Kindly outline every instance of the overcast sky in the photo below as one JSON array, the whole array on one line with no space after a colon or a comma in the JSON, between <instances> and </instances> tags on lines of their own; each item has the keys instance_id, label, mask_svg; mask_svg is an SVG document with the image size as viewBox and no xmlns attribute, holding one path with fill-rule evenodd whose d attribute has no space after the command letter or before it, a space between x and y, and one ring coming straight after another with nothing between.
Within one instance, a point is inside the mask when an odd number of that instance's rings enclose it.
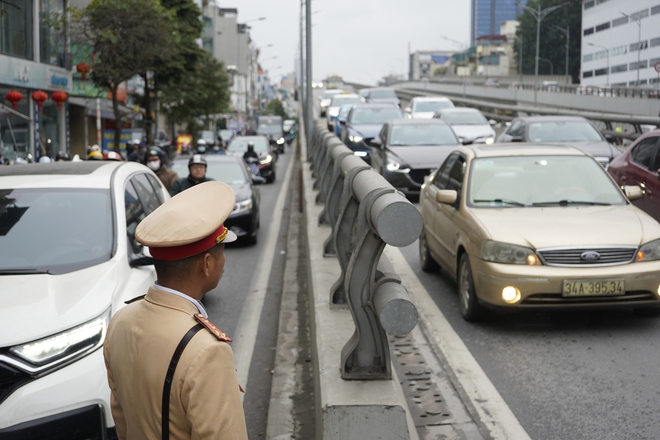
<instances>
[{"instance_id":1,"label":"overcast sky","mask_svg":"<svg viewBox=\"0 0 660 440\"><path fill-rule=\"evenodd\" d=\"M467 44L469 39L470 0L312 0L313 21L312 38L313 80L324 79L330 73L338 73L347 81L375 85L379 79L388 74L407 74L408 42L412 51L421 50L460 50L462 46L443 39L444 36ZM300 0L220 0L221 7L238 7L238 22L250 22L252 38L257 47L274 45L261 51L262 66L270 71L273 79L292 71L299 50ZM251 21L266 16L264 21Z\"/></svg>"}]
</instances>

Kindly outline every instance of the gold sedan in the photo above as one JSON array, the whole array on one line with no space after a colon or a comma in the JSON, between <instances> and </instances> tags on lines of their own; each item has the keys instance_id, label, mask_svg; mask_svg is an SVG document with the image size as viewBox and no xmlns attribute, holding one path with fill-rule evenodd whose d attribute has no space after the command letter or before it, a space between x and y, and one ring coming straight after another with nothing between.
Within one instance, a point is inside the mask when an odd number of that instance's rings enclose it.
<instances>
[{"instance_id":1,"label":"gold sedan","mask_svg":"<svg viewBox=\"0 0 660 440\"><path fill-rule=\"evenodd\" d=\"M474 145L458 147L430 177L421 189L420 206L424 227L419 243L420 258L423 271L434 271L441 265L457 282L461 313L466 320L475 320L483 316L484 308L542 309L563 308L630 308L640 315L660 316L660 224L628 201L641 197L641 188L633 186L624 187L625 195L593 157L573 147L557 145L517 144Z\"/></svg>"}]
</instances>

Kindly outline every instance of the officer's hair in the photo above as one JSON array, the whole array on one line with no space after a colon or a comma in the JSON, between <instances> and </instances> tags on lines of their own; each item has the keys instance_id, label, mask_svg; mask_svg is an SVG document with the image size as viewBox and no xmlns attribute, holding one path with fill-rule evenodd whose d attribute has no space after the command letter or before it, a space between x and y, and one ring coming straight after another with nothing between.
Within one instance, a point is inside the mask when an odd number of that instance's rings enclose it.
<instances>
[{"instance_id":1,"label":"officer's hair","mask_svg":"<svg viewBox=\"0 0 660 440\"><path fill-rule=\"evenodd\" d=\"M214 258L218 258L218 253L222 246L217 245L207 251L186 258L175 260L160 260L154 259L154 265L158 279L166 278L169 279L186 279L193 270L199 259L203 257L205 254L210 253Z\"/></svg>"}]
</instances>

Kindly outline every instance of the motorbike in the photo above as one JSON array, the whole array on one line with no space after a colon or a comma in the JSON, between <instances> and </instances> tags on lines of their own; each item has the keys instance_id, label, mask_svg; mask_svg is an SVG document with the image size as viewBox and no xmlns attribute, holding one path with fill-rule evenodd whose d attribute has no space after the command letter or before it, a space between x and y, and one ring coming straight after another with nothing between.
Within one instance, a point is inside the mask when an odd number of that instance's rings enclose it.
<instances>
[{"instance_id":1,"label":"motorbike","mask_svg":"<svg viewBox=\"0 0 660 440\"><path fill-rule=\"evenodd\" d=\"M259 168L258 165L259 159L253 157L249 157L244 159L253 177L256 176L260 176Z\"/></svg>"}]
</instances>

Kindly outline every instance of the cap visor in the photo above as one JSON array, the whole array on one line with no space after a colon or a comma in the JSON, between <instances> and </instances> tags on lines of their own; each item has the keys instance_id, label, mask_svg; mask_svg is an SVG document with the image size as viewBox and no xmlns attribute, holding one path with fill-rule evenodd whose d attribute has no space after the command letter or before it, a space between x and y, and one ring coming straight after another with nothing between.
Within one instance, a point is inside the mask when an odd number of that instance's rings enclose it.
<instances>
[{"instance_id":1,"label":"cap visor","mask_svg":"<svg viewBox=\"0 0 660 440\"><path fill-rule=\"evenodd\" d=\"M221 242L224 243L229 243L233 242L237 240L237 236L236 235L233 231L229 230L228 229L225 239Z\"/></svg>"}]
</instances>

